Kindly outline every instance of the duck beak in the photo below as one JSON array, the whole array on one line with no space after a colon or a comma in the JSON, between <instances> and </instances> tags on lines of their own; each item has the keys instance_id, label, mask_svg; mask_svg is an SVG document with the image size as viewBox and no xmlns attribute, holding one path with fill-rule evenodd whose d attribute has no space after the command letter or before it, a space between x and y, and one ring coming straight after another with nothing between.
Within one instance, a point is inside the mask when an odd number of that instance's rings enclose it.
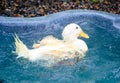
<instances>
[{"instance_id":1,"label":"duck beak","mask_svg":"<svg viewBox=\"0 0 120 83\"><path fill-rule=\"evenodd\" d=\"M80 34L81 37L86 38L88 39L89 37L86 33L82 31Z\"/></svg>"}]
</instances>

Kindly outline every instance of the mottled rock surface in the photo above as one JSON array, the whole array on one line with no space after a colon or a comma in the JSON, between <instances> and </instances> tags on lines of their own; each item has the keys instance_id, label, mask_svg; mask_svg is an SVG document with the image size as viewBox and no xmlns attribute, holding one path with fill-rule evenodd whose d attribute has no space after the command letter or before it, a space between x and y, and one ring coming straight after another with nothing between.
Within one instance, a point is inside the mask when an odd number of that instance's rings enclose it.
<instances>
[{"instance_id":1,"label":"mottled rock surface","mask_svg":"<svg viewBox=\"0 0 120 83\"><path fill-rule=\"evenodd\" d=\"M67 10L76 9L81 9L94 10L105 11L110 13L119 14L120 14L120 0L1 0L0 3L0 15L2 16L19 17L28 17L43 16L54 13Z\"/></svg>"}]
</instances>

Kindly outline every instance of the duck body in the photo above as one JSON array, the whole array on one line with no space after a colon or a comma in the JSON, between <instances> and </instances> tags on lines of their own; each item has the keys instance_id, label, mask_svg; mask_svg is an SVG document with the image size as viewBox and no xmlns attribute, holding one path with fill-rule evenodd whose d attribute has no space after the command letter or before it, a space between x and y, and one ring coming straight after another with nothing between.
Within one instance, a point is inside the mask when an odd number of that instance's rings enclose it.
<instances>
[{"instance_id":1,"label":"duck body","mask_svg":"<svg viewBox=\"0 0 120 83\"><path fill-rule=\"evenodd\" d=\"M48 61L51 59L56 62L77 57L83 58L88 49L87 45L83 40L79 39L78 40L78 36L81 30L81 32L83 32L80 27L76 24L72 23L72 24L67 25L63 31L62 35L64 39L60 40L52 36L48 36L42 39L39 43L40 44L34 44L33 47L35 48L31 49L28 49L26 45L21 41L17 35L16 34L14 38L15 40L16 51L15 51L18 56L18 58L21 57L25 58L31 61L35 61L42 60L50 62ZM87 38L88 38L90 37L86 34L83 35ZM70 28L73 27L75 28ZM76 28L77 26L77 30Z\"/></svg>"},{"instance_id":2,"label":"duck body","mask_svg":"<svg viewBox=\"0 0 120 83\"><path fill-rule=\"evenodd\" d=\"M29 50L29 55L30 55L29 59L32 61L34 61L38 60L45 59L45 57L47 58L48 57L52 57L62 59L65 57L66 54L66 57L68 52L73 50L73 49L64 44L60 45L58 45L54 46L56 45L52 46L48 45L49 46L45 45L47 46L41 46L41 47ZM43 57L44 57L44 58L43 58Z\"/></svg>"}]
</instances>

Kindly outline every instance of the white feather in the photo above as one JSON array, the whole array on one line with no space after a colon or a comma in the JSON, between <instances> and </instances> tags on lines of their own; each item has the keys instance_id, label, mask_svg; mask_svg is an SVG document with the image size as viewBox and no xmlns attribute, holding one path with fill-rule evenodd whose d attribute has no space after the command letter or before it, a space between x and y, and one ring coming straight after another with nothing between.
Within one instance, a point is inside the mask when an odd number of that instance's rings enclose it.
<instances>
[{"instance_id":1,"label":"white feather","mask_svg":"<svg viewBox=\"0 0 120 83\"><path fill-rule=\"evenodd\" d=\"M62 35L63 36L63 40L60 40L52 36L48 36L42 39L39 44L35 44L33 45L34 49L28 49L26 45L19 39L17 35L15 35L14 40L15 38L16 54L19 56L17 57L21 57L29 59L31 61L35 61L40 60L49 61L50 59L54 61L55 62L56 62L67 59L71 58L75 58L76 56L82 58L84 57L86 52L88 49L87 45L86 44L83 40L79 39L78 38L80 33L83 32L79 25L72 23L68 25L64 28ZM77 51L77 56L76 54Z\"/></svg>"}]
</instances>

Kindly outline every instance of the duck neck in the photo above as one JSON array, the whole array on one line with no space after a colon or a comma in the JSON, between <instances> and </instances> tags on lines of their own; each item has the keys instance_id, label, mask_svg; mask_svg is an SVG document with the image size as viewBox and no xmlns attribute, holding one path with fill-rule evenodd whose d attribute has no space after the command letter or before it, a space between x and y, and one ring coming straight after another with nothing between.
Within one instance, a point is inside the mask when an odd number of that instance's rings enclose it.
<instances>
[{"instance_id":1,"label":"duck neck","mask_svg":"<svg viewBox=\"0 0 120 83\"><path fill-rule=\"evenodd\" d=\"M71 42L71 43L77 40L77 38L71 38L73 37L64 39L65 42Z\"/></svg>"}]
</instances>

